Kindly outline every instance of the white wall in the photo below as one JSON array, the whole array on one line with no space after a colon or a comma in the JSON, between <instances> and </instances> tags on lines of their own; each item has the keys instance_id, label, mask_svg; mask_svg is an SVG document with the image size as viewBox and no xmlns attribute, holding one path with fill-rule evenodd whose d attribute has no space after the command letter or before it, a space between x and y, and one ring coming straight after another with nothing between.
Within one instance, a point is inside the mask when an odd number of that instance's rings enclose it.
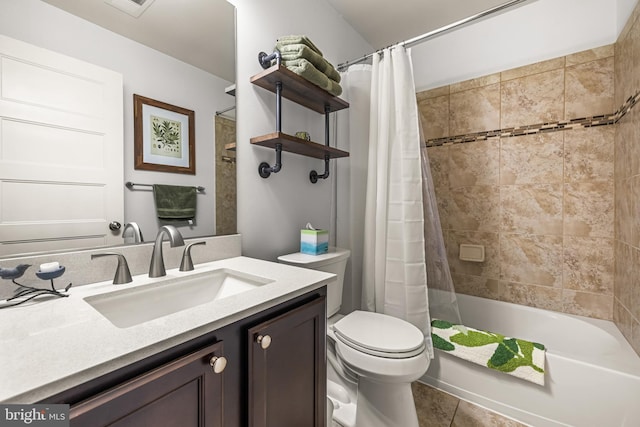
<instances>
[{"instance_id":1,"label":"white wall","mask_svg":"<svg viewBox=\"0 0 640 427\"><path fill-rule=\"evenodd\" d=\"M553 58L615 42L637 0L537 0L490 18L469 25L414 46L412 54L417 91L421 91Z\"/></svg>"},{"instance_id":2,"label":"white wall","mask_svg":"<svg viewBox=\"0 0 640 427\"><path fill-rule=\"evenodd\" d=\"M124 181L202 186L206 187L208 194L198 196L197 226L191 230L181 226L181 231L186 236L212 235L215 231L215 194L214 121L215 111L234 105L234 99L224 93L224 88L232 83L222 79L76 17L39 0L1 0L0 5L0 33L119 72L124 76ZM195 111L196 139L196 176L189 175L133 170L133 97L134 93ZM125 220L138 222L147 240L153 239L158 228L151 191L130 191L123 187L125 198Z\"/></svg>"},{"instance_id":3,"label":"white wall","mask_svg":"<svg viewBox=\"0 0 640 427\"><path fill-rule=\"evenodd\" d=\"M623 29L629 19L631 14L635 8L635 7L639 0L616 0L616 9L617 25L616 27L617 31L617 35L619 35Z\"/></svg>"},{"instance_id":4,"label":"white wall","mask_svg":"<svg viewBox=\"0 0 640 427\"><path fill-rule=\"evenodd\" d=\"M323 171L324 161L283 152L283 169L265 180L258 175L258 165L262 160L274 165L275 150L250 145L250 138L275 131L275 95L249 83L250 77L262 71L257 61L259 51L272 52L277 37L290 34L307 34L323 52L325 57L334 64L359 56L373 49L349 26L338 15L325 1L309 0L272 0L268 1L232 0L237 9L237 157L238 209L238 229L243 237L243 255L273 260L279 255L299 251L299 231L308 221L317 227L328 228L330 224L331 187L336 175L312 185L308 177L311 170ZM324 116L285 100L283 104L283 132L291 134L304 130L308 131L315 142L324 143ZM343 158L331 162L349 161Z\"/></svg>"}]
</instances>

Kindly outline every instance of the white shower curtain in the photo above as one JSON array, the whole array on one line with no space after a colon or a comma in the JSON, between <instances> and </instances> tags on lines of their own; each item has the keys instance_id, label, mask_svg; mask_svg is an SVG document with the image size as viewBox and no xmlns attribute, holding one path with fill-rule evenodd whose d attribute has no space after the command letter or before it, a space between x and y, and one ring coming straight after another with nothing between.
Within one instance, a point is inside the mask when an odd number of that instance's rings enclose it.
<instances>
[{"instance_id":1,"label":"white shower curtain","mask_svg":"<svg viewBox=\"0 0 640 427\"><path fill-rule=\"evenodd\" d=\"M401 47L393 47L373 56L370 111L368 168L365 210L362 305L364 309L387 314L406 320L418 327L430 344L430 322L428 306L426 267L425 263L423 203L419 126L410 50Z\"/></svg>"},{"instance_id":2,"label":"white shower curtain","mask_svg":"<svg viewBox=\"0 0 640 427\"><path fill-rule=\"evenodd\" d=\"M337 168L334 195L338 198L334 205L337 211L335 215L336 221L332 229L336 230L336 246L351 249L351 254L345 277L342 309L346 312L361 308L362 284L362 265L364 242L364 212L366 189L369 134L369 115L371 88L371 66L367 64L352 65L346 72L341 73L342 98L349 102L350 108L337 112L337 120L333 122L338 126L335 138L337 147L350 153L349 157L331 163Z\"/></svg>"}]
</instances>

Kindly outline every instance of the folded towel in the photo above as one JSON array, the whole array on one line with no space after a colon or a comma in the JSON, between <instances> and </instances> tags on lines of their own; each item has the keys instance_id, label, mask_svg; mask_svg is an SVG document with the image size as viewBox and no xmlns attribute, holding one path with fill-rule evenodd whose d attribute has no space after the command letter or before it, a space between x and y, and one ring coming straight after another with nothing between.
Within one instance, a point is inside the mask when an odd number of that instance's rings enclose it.
<instances>
[{"instance_id":1,"label":"folded towel","mask_svg":"<svg viewBox=\"0 0 640 427\"><path fill-rule=\"evenodd\" d=\"M276 46L280 51L280 47L283 46L293 44L303 44L307 46L321 56L323 56L323 53L316 46L307 36L301 35L290 35L286 36L278 37Z\"/></svg>"},{"instance_id":2,"label":"folded towel","mask_svg":"<svg viewBox=\"0 0 640 427\"><path fill-rule=\"evenodd\" d=\"M310 62L304 59L299 59L295 61L295 65L287 65L283 63L289 70L297 74L319 87L328 92L334 96L338 96L342 93L342 89L339 83L332 80L313 66Z\"/></svg>"},{"instance_id":3,"label":"folded towel","mask_svg":"<svg viewBox=\"0 0 640 427\"><path fill-rule=\"evenodd\" d=\"M530 381L540 385L544 385L545 346L541 344L515 338L508 338L502 335L490 332L482 331L441 320L434 319L431 323L433 344L435 348L461 358L490 368L505 373Z\"/></svg>"},{"instance_id":4,"label":"folded towel","mask_svg":"<svg viewBox=\"0 0 640 427\"><path fill-rule=\"evenodd\" d=\"M194 219L196 214L197 195L195 187L166 185L162 185L154 184L153 188L157 217L164 220L173 221L189 221Z\"/></svg>"},{"instance_id":5,"label":"folded towel","mask_svg":"<svg viewBox=\"0 0 640 427\"><path fill-rule=\"evenodd\" d=\"M316 68L332 80L340 83L341 76L331 63L327 61L324 57L320 55L304 44L290 44L288 45L276 45L276 49L280 51L282 61L288 63L300 59L306 59Z\"/></svg>"}]
</instances>

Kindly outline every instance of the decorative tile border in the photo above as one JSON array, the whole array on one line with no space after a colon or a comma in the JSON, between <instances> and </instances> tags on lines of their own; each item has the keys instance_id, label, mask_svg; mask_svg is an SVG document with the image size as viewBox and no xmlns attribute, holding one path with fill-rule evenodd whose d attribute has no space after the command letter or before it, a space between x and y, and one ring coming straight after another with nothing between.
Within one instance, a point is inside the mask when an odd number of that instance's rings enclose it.
<instances>
[{"instance_id":1,"label":"decorative tile border","mask_svg":"<svg viewBox=\"0 0 640 427\"><path fill-rule=\"evenodd\" d=\"M607 115L603 115L537 124L493 130L439 138L430 139L426 141L426 147L430 147L487 140L491 138L503 138L535 134L568 130L576 128L584 128L615 124L627 114L640 99L640 91L633 96L629 97L621 107L614 113Z\"/></svg>"}]
</instances>

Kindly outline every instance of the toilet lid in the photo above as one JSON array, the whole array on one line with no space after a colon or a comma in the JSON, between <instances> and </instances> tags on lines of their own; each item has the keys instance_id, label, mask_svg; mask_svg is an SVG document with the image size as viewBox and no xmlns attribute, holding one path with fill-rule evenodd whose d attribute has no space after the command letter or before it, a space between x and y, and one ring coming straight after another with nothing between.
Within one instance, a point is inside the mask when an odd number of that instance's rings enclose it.
<instances>
[{"instance_id":1,"label":"toilet lid","mask_svg":"<svg viewBox=\"0 0 640 427\"><path fill-rule=\"evenodd\" d=\"M355 311L334 323L334 331L337 338L347 345L365 353L378 356L392 358L402 358L411 357L421 353L425 347L424 335L418 328L406 321L384 314L362 311Z\"/></svg>"}]
</instances>

